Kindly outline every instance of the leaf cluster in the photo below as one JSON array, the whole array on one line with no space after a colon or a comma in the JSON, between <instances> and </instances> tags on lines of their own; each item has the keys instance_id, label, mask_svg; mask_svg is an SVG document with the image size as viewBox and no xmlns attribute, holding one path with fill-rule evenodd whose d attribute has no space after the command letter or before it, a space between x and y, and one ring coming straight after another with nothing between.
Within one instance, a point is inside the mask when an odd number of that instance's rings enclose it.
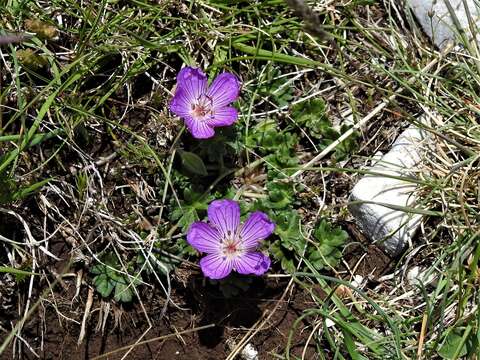
<instances>
[{"instance_id":1,"label":"leaf cluster","mask_svg":"<svg viewBox=\"0 0 480 360\"><path fill-rule=\"evenodd\" d=\"M173 209L170 214L170 220L176 221L179 227L185 232L193 222L201 220L198 213L207 210L209 203L215 198L209 194L206 195L196 191L190 186L184 188L183 195L183 200L180 200L180 206L174 203L173 198L172 201Z\"/></svg>"},{"instance_id":2,"label":"leaf cluster","mask_svg":"<svg viewBox=\"0 0 480 360\"><path fill-rule=\"evenodd\" d=\"M284 174L289 175L298 164L298 158L295 151L298 140L297 135L286 130L279 131L277 122L271 118L261 122L256 126L252 130L246 141L246 147L255 148L258 153L265 157L269 173L269 178L275 178Z\"/></svg>"},{"instance_id":3,"label":"leaf cluster","mask_svg":"<svg viewBox=\"0 0 480 360\"><path fill-rule=\"evenodd\" d=\"M261 97L267 98L276 105L280 107L288 106L291 102L293 98L293 88L287 84L288 78L276 78L280 73L277 69L269 73L267 81L262 82L258 89L258 92Z\"/></svg>"},{"instance_id":4,"label":"leaf cluster","mask_svg":"<svg viewBox=\"0 0 480 360\"><path fill-rule=\"evenodd\" d=\"M277 215L275 219L277 226L275 232L280 239L273 243L271 249L275 258L279 260L284 271L291 273L296 272L296 263L299 258L305 258L317 270L321 270L325 268L334 268L340 261L343 247L348 238L348 234L339 227L334 227L325 219L321 219L319 223L317 224L313 233L314 241L308 241L302 233L302 227L299 215L296 211L286 211ZM308 270L305 265L300 269Z\"/></svg>"},{"instance_id":5,"label":"leaf cluster","mask_svg":"<svg viewBox=\"0 0 480 360\"><path fill-rule=\"evenodd\" d=\"M33 194L39 190L43 186L48 183L52 179L45 179L27 186L21 186L11 178L5 175L0 174L0 204L7 204L18 200L22 200Z\"/></svg>"},{"instance_id":6,"label":"leaf cluster","mask_svg":"<svg viewBox=\"0 0 480 360\"><path fill-rule=\"evenodd\" d=\"M294 105L291 110L291 114L299 126L301 126L308 131L308 135L314 139L319 140L319 148L323 149L335 141L345 132L351 127L344 124L340 126L339 131L334 128L326 113L326 103L321 99L316 98ZM335 160L343 160L357 149L359 134L356 132L336 146L334 156Z\"/></svg>"},{"instance_id":7,"label":"leaf cluster","mask_svg":"<svg viewBox=\"0 0 480 360\"><path fill-rule=\"evenodd\" d=\"M123 272L116 256L112 253L109 253L103 257L103 263L93 266L90 272L95 275L93 281L97 291L105 298L109 297L114 290L114 300L120 302L127 303L132 301L134 292L133 288L140 283L140 274L136 274L135 276L126 276ZM127 266L127 272L134 272L133 266Z\"/></svg>"}]
</instances>

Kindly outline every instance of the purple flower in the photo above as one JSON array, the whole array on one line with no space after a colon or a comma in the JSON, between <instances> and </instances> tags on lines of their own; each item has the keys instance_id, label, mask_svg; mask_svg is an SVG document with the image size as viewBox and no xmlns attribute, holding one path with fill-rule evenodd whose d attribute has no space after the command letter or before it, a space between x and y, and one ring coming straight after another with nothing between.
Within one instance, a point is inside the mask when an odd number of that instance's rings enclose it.
<instances>
[{"instance_id":1,"label":"purple flower","mask_svg":"<svg viewBox=\"0 0 480 360\"><path fill-rule=\"evenodd\" d=\"M238 113L236 109L229 105L238 98L240 88L240 84L236 76L230 73L225 72L217 76L209 87L207 83L207 77L200 69L189 67L185 67L179 73L177 77L177 85L175 94L170 104L170 110L178 116L184 119L187 128L195 138L202 139L209 138L214 136L214 128L218 126L228 126L233 124L238 118Z\"/></svg>"},{"instance_id":2,"label":"purple flower","mask_svg":"<svg viewBox=\"0 0 480 360\"><path fill-rule=\"evenodd\" d=\"M274 231L275 225L265 214L259 211L253 212L244 223L240 225L240 208L237 202L230 200L216 200L211 202L208 208L209 223L201 222L196 222L191 225L187 234L187 242L197 250L208 254L200 260L200 266L205 276L214 279L221 279L229 275L232 269L241 274L249 274L262 275L270 268L270 258L256 250L260 242L266 238Z\"/></svg>"}]
</instances>

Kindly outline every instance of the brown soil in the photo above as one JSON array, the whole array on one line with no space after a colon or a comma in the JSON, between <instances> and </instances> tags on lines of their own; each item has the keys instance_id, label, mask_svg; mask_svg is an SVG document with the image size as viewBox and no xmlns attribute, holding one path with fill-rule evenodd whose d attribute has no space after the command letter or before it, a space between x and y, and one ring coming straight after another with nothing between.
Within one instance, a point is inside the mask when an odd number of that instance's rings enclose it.
<instances>
[{"instance_id":1,"label":"brown soil","mask_svg":"<svg viewBox=\"0 0 480 360\"><path fill-rule=\"evenodd\" d=\"M80 330L79 325L61 318L52 306L39 310L25 326L22 336L42 359L91 359L97 356L141 340L145 340L209 324L217 324L213 328L156 341L133 348L126 358L131 359L223 359L230 353L233 344L241 338L262 316L265 311L274 307L286 286L286 281L269 280L267 284L260 280L252 285L250 290L243 295L230 299L225 298L211 285L204 285L201 278L191 280L180 306L189 310L183 311L170 307L165 317L161 318L161 304L154 298L150 305L145 304L153 327L148 330L149 326L138 303L130 308L116 308L110 314L104 334L95 330L98 322L100 299L95 299L87 328L87 335L82 345L76 345ZM252 341L262 358L270 358L269 353L282 351L293 323L304 310L315 305L305 294L295 290L280 306L265 328ZM63 315L81 320L84 303L62 302L61 294L56 294L58 309ZM293 338L292 347L292 354L300 354L309 332L297 332ZM35 359L34 355L24 347L21 359ZM121 359L126 350L105 357L109 359ZM13 358L13 348L4 355L6 360ZM310 348L307 352L309 360L316 357ZM115 326L114 313L120 316L119 324Z\"/></svg>"},{"instance_id":2,"label":"brown soil","mask_svg":"<svg viewBox=\"0 0 480 360\"><path fill-rule=\"evenodd\" d=\"M271 311L278 303L287 285L288 279L255 279L248 291L231 298L225 298L215 285L206 283L200 275L192 276L183 284L177 284L173 299L183 310L170 306L162 318L163 298L159 291L141 294L145 308L149 316L152 327L150 328L140 304L124 307L113 304L103 333L96 329L99 319L101 300L96 294L87 326L87 333L84 341L77 345L80 329L80 325L59 316L57 310L67 317L81 322L87 296L85 288L77 300L72 301L74 293L74 281L64 281L65 288L58 287L54 296L57 309L45 302L25 325L22 336L42 359L92 359L96 356L142 341L214 323L214 328L171 337L166 340L156 340L133 348L124 359L225 359L250 328ZM305 309L317 307L310 295L298 288L294 288L285 298L264 328L250 342L259 353L260 359L273 359L275 354L283 354L290 332L294 334L292 338L290 355L301 356L312 329L310 320L299 323L294 330L294 323ZM356 273L374 280L387 268L388 258L373 246L360 244L349 247L346 258L352 269L356 264ZM312 340L305 352L305 359L317 359L315 344ZM22 353L17 359L36 359L34 355L23 344ZM126 349L110 355L104 359L120 359L126 354ZM2 359L14 359L11 345ZM326 297L319 288L319 297ZM363 257L365 245L368 252Z\"/></svg>"},{"instance_id":3,"label":"brown soil","mask_svg":"<svg viewBox=\"0 0 480 360\"><path fill-rule=\"evenodd\" d=\"M359 275L371 281L375 282L380 277L386 273L391 269L393 264L392 259L388 256L379 248L377 246L370 243L354 223L344 222L343 226L349 234L352 242L345 250L344 255L344 260L348 263L349 267L353 271L353 275Z\"/></svg>"}]
</instances>

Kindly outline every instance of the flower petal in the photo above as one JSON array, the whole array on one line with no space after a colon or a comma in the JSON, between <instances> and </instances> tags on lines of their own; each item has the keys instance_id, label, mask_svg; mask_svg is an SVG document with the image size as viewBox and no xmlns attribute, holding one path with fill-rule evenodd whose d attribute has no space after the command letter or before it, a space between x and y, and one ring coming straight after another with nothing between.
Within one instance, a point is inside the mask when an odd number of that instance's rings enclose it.
<instances>
[{"instance_id":1,"label":"flower petal","mask_svg":"<svg viewBox=\"0 0 480 360\"><path fill-rule=\"evenodd\" d=\"M263 240L272 234L275 228L275 224L271 221L265 213L258 211L252 213L242 226L240 232L240 236L242 240L242 244L245 249L255 249L258 245L259 241Z\"/></svg>"},{"instance_id":2,"label":"flower petal","mask_svg":"<svg viewBox=\"0 0 480 360\"><path fill-rule=\"evenodd\" d=\"M189 102L193 102L200 98L201 95L206 93L208 84L206 75L199 69L190 67L186 67L181 70L177 76L177 89L183 89L187 98Z\"/></svg>"},{"instance_id":3,"label":"flower petal","mask_svg":"<svg viewBox=\"0 0 480 360\"><path fill-rule=\"evenodd\" d=\"M270 258L262 253L258 252L247 252L247 253L235 259L233 266L238 273L248 275L248 274L261 275L265 273L269 269L271 262Z\"/></svg>"},{"instance_id":4,"label":"flower petal","mask_svg":"<svg viewBox=\"0 0 480 360\"><path fill-rule=\"evenodd\" d=\"M209 254L214 253L218 253L220 249L220 242L221 240L220 235L217 230L208 224L203 222L194 222L189 228L187 234L187 241L192 247L201 252L207 253Z\"/></svg>"},{"instance_id":5,"label":"flower petal","mask_svg":"<svg viewBox=\"0 0 480 360\"><path fill-rule=\"evenodd\" d=\"M211 202L208 208L208 216L209 220L219 231L221 235L225 235L230 236L230 234L235 234L240 223L240 208L237 202L230 200L216 200Z\"/></svg>"},{"instance_id":6,"label":"flower petal","mask_svg":"<svg viewBox=\"0 0 480 360\"><path fill-rule=\"evenodd\" d=\"M215 109L212 117L205 122L211 127L222 126L229 126L233 124L237 120L238 116L238 110L233 107L224 107L219 109Z\"/></svg>"},{"instance_id":7,"label":"flower petal","mask_svg":"<svg viewBox=\"0 0 480 360\"><path fill-rule=\"evenodd\" d=\"M204 275L212 279L220 279L224 278L229 275L233 267L233 262L224 257L220 254L209 254L200 260L200 266Z\"/></svg>"},{"instance_id":8,"label":"flower petal","mask_svg":"<svg viewBox=\"0 0 480 360\"><path fill-rule=\"evenodd\" d=\"M181 87L178 87L173 98L170 103L169 109L178 116L185 118L187 116L189 116L192 105L193 100L188 97L185 89Z\"/></svg>"},{"instance_id":9,"label":"flower petal","mask_svg":"<svg viewBox=\"0 0 480 360\"><path fill-rule=\"evenodd\" d=\"M187 128L190 132L194 138L200 139L204 139L214 137L215 133L213 129L207 122L199 120L196 120L189 115L184 117L185 124Z\"/></svg>"},{"instance_id":10,"label":"flower petal","mask_svg":"<svg viewBox=\"0 0 480 360\"><path fill-rule=\"evenodd\" d=\"M213 107L216 109L228 106L231 103L236 100L239 94L240 90L240 83L237 77L231 73L225 72L216 77L212 83L208 90L207 95L212 98L213 102Z\"/></svg>"}]
</instances>

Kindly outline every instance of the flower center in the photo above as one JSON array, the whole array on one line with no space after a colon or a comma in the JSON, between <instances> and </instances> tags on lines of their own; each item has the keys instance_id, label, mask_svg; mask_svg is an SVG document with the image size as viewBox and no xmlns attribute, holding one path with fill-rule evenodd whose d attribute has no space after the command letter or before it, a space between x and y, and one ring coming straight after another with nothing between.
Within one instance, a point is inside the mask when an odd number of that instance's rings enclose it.
<instances>
[{"instance_id":1,"label":"flower center","mask_svg":"<svg viewBox=\"0 0 480 360\"><path fill-rule=\"evenodd\" d=\"M239 239L234 236L233 236L229 231L227 235L222 242L222 249L221 249L223 256L228 257L226 258L232 259L240 255L243 251L240 239Z\"/></svg>"},{"instance_id":2,"label":"flower center","mask_svg":"<svg viewBox=\"0 0 480 360\"><path fill-rule=\"evenodd\" d=\"M233 243L229 243L225 246L224 251L228 254L234 254L237 250L237 246L236 244L232 242Z\"/></svg>"},{"instance_id":3,"label":"flower center","mask_svg":"<svg viewBox=\"0 0 480 360\"><path fill-rule=\"evenodd\" d=\"M201 94L197 99L196 101L192 103L190 113L195 119L202 120L208 115L213 116L213 102L212 98L205 94Z\"/></svg>"},{"instance_id":4,"label":"flower center","mask_svg":"<svg viewBox=\"0 0 480 360\"><path fill-rule=\"evenodd\" d=\"M201 105L202 104L194 104L192 107L192 114L195 118L199 118L204 117L209 113L211 112L209 108Z\"/></svg>"}]
</instances>

